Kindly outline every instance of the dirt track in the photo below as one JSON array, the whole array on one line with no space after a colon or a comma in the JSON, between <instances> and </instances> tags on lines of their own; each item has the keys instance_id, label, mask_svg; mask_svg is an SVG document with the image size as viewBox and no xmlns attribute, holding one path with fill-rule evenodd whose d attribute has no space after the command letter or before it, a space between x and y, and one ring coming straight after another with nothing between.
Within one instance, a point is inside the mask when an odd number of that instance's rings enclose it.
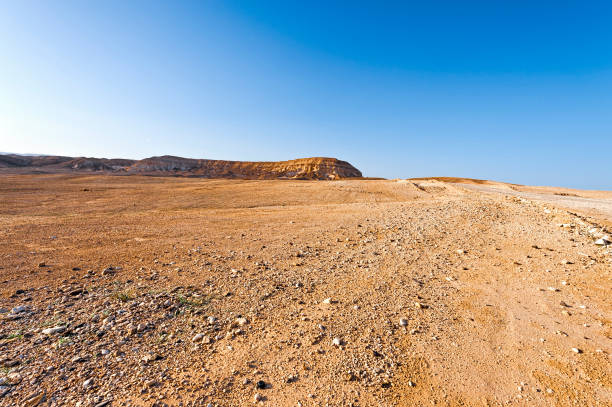
<instances>
[{"instance_id":1,"label":"dirt track","mask_svg":"<svg viewBox=\"0 0 612 407\"><path fill-rule=\"evenodd\" d=\"M356 406L485 405L612 405L612 303L610 299L612 260L610 249L596 246L594 233L602 233L598 219L580 217L541 201L433 181L241 181L99 176L21 176L0 177L0 278L2 282L0 344L3 366L0 405L135 405L254 405L295 406L352 405Z\"/></svg>"},{"instance_id":2,"label":"dirt track","mask_svg":"<svg viewBox=\"0 0 612 407\"><path fill-rule=\"evenodd\" d=\"M518 186L508 187L507 184L495 185L457 184L465 188L478 191L513 196L518 196L531 200L541 202L579 212L583 215L588 215L612 225L612 192L606 191L586 191L572 190L561 188L538 187Z\"/></svg>"}]
</instances>

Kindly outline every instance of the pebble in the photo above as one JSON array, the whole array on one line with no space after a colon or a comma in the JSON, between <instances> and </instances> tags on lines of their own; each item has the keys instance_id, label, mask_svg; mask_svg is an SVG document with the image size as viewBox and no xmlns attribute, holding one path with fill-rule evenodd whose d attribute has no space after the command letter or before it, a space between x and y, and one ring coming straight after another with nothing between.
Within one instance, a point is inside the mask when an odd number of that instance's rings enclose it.
<instances>
[{"instance_id":1,"label":"pebble","mask_svg":"<svg viewBox=\"0 0 612 407\"><path fill-rule=\"evenodd\" d=\"M341 346L343 342L341 338L337 337L335 337L334 339L333 337L332 344L335 346Z\"/></svg>"},{"instance_id":2,"label":"pebble","mask_svg":"<svg viewBox=\"0 0 612 407\"><path fill-rule=\"evenodd\" d=\"M263 397L258 393L257 392L254 396L254 401L257 402L262 401L263 399Z\"/></svg>"},{"instance_id":3,"label":"pebble","mask_svg":"<svg viewBox=\"0 0 612 407\"><path fill-rule=\"evenodd\" d=\"M595 244L601 246L606 246L611 244L612 243L607 236L604 237L599 239L595 241Z\"/></svg>"},{"instance_id":4,"label":"pebble","mask_svg":"<svg viewBox=\"0 0 612 407\"><path fill-rule=\"evenodd\" d=\"M47 328L41 331L43 334L48 335L52 335L63 332L67 329L66 328L65 326L55 326L57 327Z\"/></svg>"},{"instance_id":5,"label":"pebble","mask_svg":"<svg viewBox=\"0 0 612 407\"><path fill-rule=\"evenodd\" d=\"M83 383L83 388L86 389L92 386L93 382L93 378L92 378L85 380Z\"/></svg>"},{"instance_id":6,"label":"pebble","mask_svg":"<svg viewBox=\"0 0 612 407\"><path fill-rule=\"evenodd\" d=\"M14 386L22 382L22 378L21 374L17 372L12 372L14 373L10 373L6 376L7 378L7 383Z\"/></svg>"},{"instance_id":7,"label":"pebble","mask_svg":"<svg viewBox=\"0 0 612 407\"><path fill-rule=\"evenodd\" d=\"M408 320L405 318L400 318L399 323L400 326L404 327L408 325Z\"/></svg>"},{"instance_id":8,"label":"pebble","mask_svg":"<svg viewBox=\"0 0 612 407\"><path fill-rule=\"evenodd\" d=\"M582 350L578 348L573 347L573 348L570 349L575 353L579 354L582 353Z\"/></svg>"},{"instance_id":9,"label":"pebble","mask_svg":"<svg viewBox=\"0 0 612 407\"><path fill-rule=\"evenodd\" d=\"M13 308L12 308L11 312L14 314L17 314L25 312L28 310L27 306L17 306Z\"/></svg>"}]
</instances>

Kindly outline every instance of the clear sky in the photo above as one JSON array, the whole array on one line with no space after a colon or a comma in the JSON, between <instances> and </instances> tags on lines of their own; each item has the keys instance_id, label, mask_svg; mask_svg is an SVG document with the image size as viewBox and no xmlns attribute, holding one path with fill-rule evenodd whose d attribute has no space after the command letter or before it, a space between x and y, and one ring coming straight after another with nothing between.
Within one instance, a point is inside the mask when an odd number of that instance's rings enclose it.
<instances>
[{"instance_id":1,"label":"clear sky","mask_svg":"<svg viewBox=\"0 0 612 407\"><path fill-rule=\"evenodd\" d=\"M366 175L387 177L450 176L474 177L529 184L612 189L612 4L606 1L417 1L413 2L247 1L0 1L0 151L85 156L135 158L167 154L198 158L245 160L279 160L312 156L334 156L351 162Z\"/></svg>"}]
</instances>

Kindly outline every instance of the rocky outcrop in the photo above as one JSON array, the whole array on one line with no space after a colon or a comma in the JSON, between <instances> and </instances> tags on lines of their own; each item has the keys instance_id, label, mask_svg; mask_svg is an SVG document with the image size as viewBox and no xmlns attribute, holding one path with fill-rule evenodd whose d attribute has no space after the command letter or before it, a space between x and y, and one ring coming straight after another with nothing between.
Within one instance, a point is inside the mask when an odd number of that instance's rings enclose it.
<instances>
[{"instance_id":1,"label":"rocky outcrop","mask_svg":"<svg viewBox=\"0 0 612 407\"><path fill-rule=\"evenodd\" d=\"M38 172L102 172L119 174L188 176L208 178L274 179L309 179L328 180L357 177L362 177L361 172L346 161L342 161L335 158L317 157L275 162L255 162L193 159L171 156L152 157L141 160L60 157L48 156L34 156L0 155L0 166L6 168L32 169Z\"/></svg>"}]
</instances>

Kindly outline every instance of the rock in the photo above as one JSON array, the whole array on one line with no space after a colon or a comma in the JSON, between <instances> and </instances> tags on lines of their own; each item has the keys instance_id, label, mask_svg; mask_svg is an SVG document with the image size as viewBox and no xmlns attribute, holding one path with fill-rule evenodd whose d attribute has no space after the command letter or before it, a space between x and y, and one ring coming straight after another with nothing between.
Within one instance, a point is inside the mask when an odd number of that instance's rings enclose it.
<instances>
[{"instance_id":1,"label":"rock","mask_svg":"<svg viewBox=\"0 0 612 407\"><path fill-rule=\"evenodd\" d=\"M260 380L256 382L256 388L259 389L265 389L267 386L266 382L262 380Z\"/></svg>"},{"instance_id":2,"label":"rock","mask_svg":"<svg viewBox=\"0 0 612 407\"><path fill-rule=\"evenodd\" d=\"M66 328L65 326L55 326L57 327L47 328L41 331L43 334L48 335L52 335L63 332L67 329Z\"/></svg>"},{"instance_id":3,"label":"rock","mask_svg":"<svg viewBox=\"0 0 612 407\"><path fill-rule=\"evenodd\" d=\"M163 359L161 358L163 357L158 354L154 353L149 353L142 357L144 358L140 359L146 364L155 361Z\"/></svg>"},{"instance_id":4,"label":"rock","mask_svg":"<svg viewBox=\"0 0 612 407\"><path fill-rule=\"evenodd\" d=\"M547 287L547 289L548 291L557 292L560 290L554 287Z\"/></svg>"},{"instance_id":5,"label":"rock","mask_svg":"<svg viewBox=\"0 0 612 407\"><path fill-rule=\"evenodd\" d=\"M115 269L112 267L108 267L102 271L102 275L104 276L111 275L115 274Z\"/></svg>"},{"instance_id":6,"label":"rock","mask_svg":"<svg viewBox=\"0 0 612 407\"><path fill-rule=\"evenodd\" d=\"M44 392L38 392L27 396L27 398L22 405L25 407L33 407L37 406L42 402L46 401L46 393Z\"/></svg>"},{"instance_id":7,"label":"rock","mask_svg":"<svg viewBox=\"0 0 612 407\"><path fill-rule=\"evenodd\" d=\"M243 326L247 324L248 322L247 318L241 317L236 319L236 323L240 326Z\"/></svg>"},{"instance_id":8,"label":"rock","mask_svg":"<svg viewBox=\"0 0 612 407\"><path fill-rule=\"evenodd\" d=\"M408 320L405 318L400 318L399 323L400 326L405 327L408 325Z\"/></svg>"},{"instance_id":9,"label":"rock","mask_svg":"<svg viewBox=\"0 0 612 407\"><path fill-rule=\"evenodd\" d=\"M192 342L199 342L203 340L205 336L205 335L201 333L197 333L192 339Z\"/></svg>"},{"instance_id":10,"label":"rock","mask_svg":"<svg viewBox=\"0 0 612 407\"><path fill-rule=\"evenodd\" d=\"M263 397L258 393L257 392L254 396L254 400L255 402L259 402L263 400Z\"/></svg>"},{"instance_id":11,"label":"rock","mask_svg":"<svg viewBox=\"0 0 612 407\"><path fill-rule=\"evenodd\" d=\"M333 338L332 343L334 346L340 347L343 343L342 339L338 337L334 337L336 338Z\"/></svg>"},{"instance_id":12,"label":"rock","mask_svg":"<svg viewBox=\"0 0 612 407\"><path fill-rule=\"evenodd\" d=\"M575 353L579 354L582 353L582 350L578 348L573 347L573 348L570 349Z\"/></svg>"},{"instance_id":13,"label":"rock","mask_svg":"<svg viewBox=\"0 0 612 407\"><path fill-rule=\"evenodd\" d=\"M20 363L19 359L4 359L0 364L1 364L5 367L13 367L19 365Z\"/></svg>"},{"instance_id":14,"label":"rock","mask_svg":"<svg viewBox=\"0 0 612 407\"><path fill-rule=\"evenodd\" d=\"M4 397L4 396L10 392L12 388L10 386L6 386L0 385L0 398Z\"/></svg>"},{"instance_id":15,"label":"rock","mask_svg":"<svg viewBox=\"0 0 612 407\"><path fill-rule=\"evenodd\" d=\"M27 306L15 306L17 307L13 307L11 311L12 314L18 314L29 311Z\"/></svg>"},{"instance_id":16,"label":"rock","mask_svg":"<svg viewBox=\"0 0 612 407\"><path fill-rule=\"evenodd\" d=\"M12 372L7 375L7 384L12 385L14 385L13 386L18 384L22 381L22 377L20 373L16 372Z\"/></svg>"},{"instance_id":17,"label":"rock","mask_svg":"<svg viewBox=\"0 0 612 407\"><path fill-rule=\"evenodd\" d=\"M323 300L322 303L325 304L330 304L332 303L332 299L331 298L327 298Z\"/></svg>"},{"instance_id":18,"label":"rock","mask_svg":"<svg viewBox=\"0 0 612 407\"><path fill-rule=\"evenodd\" d=\"M94 378L91 378L86 380L83 383L83 388L86 389L87 389L93 385Z\"/></svg>"},{"instance_id":19,"label":"rock","mask_svg":"<svg viewBox=\"0 0 612 407\"><path fill-rule=\"evenodd\" d=\"M612 243L609 239L608 236L605 236L595 241L595 244L601 246L606 246L611 244Z\"/></svg>"}]
</instances>

